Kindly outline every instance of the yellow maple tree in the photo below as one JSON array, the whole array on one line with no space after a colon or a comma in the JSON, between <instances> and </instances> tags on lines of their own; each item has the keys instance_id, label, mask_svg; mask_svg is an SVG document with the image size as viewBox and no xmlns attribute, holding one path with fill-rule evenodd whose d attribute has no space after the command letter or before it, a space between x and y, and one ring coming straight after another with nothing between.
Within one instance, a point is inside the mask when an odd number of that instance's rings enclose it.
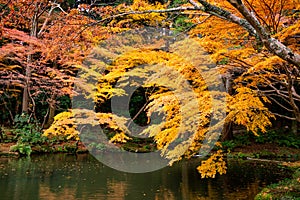
<instances>
[{"instance_id":1,"label":"yellow maple tree","mask_svg":"<svg viewBox=\"0 0 300 200\"><path fill-rule=\"evenodd\" d=\"M119 43L130 43L134 40L143 40L142 34L131 38L124 37L111 41L109 49L98 48L92 53L94 57L101 55L107 59L98 60L88 67L78 66L84 73L80 76L97 80L96 94L92 85L81 82L80 87L85 93L85 98L92 98L98 107L116 96L126 96L126 90L115 87L117 83L122 87L139 85L137 79L148 80L140 86L153 91L147 95L149 99L145 108L149 120L154 113L163 114L163 120L144 129L142 133L154 139L162 155L170 160L170 164L184 157L190 157L199 152L209 152L216 143L224 123L234 123L245 126L247 130L256 134L260 131L264 133L271 124L271 119L277 116L299 121L299 96L296 87L299 83L299 69L300 64L299 45L295 42L299 33L299 13L295 10L299 9L299 1L290 0L286 1L274 0L243 1L237 0L220 1L222 0L198 1L190 0L177 6L156 4L151 6L148 1L136 0L130 5L121 4L115 8L109 7L100 9L105 11L98 23L108 23L113 33L137 27L141 27L142 23L172 28L172 13L186 16L185 20L193 25L185 30L193 40L188 39L183 43L165 44L165 49L159 48L163 45L157 41L133 48L129 45L118 47ZM226 172L226 165L221 151L215 151L207 160L202 162L198 169L202 177L214 177L218 173L222 174ZM130 118L123 118L119 122L110 124L117 133L111 142L125 142L130 136L130 130L126 130L126 124L130 123ZM265 106L271 103L276 104L290 112L290 114L277 113ZM216 89L220 83L215 79L219 74L222 78L227 95L222 91ZM101 120L113 119L114 113L104 114ZM187 82L190 90L181 89ZM190 116L197 119L195 124ZM133 81L127 77L136 77ZM212 65L211 59L218 66ZM287 102L282 104L278 99ZM218 123L211 124L212 120Z\"/></svg>"}]
</instances>

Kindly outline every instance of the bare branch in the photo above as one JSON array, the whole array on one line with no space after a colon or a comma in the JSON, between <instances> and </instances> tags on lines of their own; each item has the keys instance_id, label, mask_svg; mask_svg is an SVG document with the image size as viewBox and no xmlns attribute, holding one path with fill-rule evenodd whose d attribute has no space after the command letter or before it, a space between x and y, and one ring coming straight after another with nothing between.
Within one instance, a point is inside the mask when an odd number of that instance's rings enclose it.
<instances>
[{"instance_id":1,"label":"bare branch","mask_svg":"<svg viewBox=\"0 0 300 200\"><path fill-rule=\"evenodd\" d=\"M291 117L280 114L272 112L272 114L276 115L274 116L280 116L278 117L289 119L287 120L292 120L293 121L297 119L295 117Z\"/></svg>"},{"instance_id":2,"label":"bare branch","mask_svg":"<svg viewBox=\"0 0 300 200\"><path fill-rule=\"evenodd\" d=\"M293 112L293 110L288 108L287 107L283 105L274 98L270 96L267 95L270 99L282 108L286 110L286 111Z\"/></svg>"},{"instance_id":3,"label":"bare branch","mask_svg":"<svg viewBox=\"0 0 300 200\"><path fill-rule=\"evenodd\" d=\"M61 8L60 4L59 4L55 2L49 2L51 3L51 7L48 13L48 15L43 24L40 30L37 35L39 37L43 32L45 28L48 23L53 12L56 8L59 8L64 14L68 14Z\"/></svg>"}]
</instances>

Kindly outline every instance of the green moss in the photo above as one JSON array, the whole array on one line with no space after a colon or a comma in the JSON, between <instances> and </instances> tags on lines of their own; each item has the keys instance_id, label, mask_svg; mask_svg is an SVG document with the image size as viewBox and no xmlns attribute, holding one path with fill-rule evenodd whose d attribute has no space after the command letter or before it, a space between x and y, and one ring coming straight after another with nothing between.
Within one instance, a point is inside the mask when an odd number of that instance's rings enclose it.
<instances>
[{"instance_id":1,"label":"green moss","mask_svg":"<svg viewBox=\"0 0 300 200\"><path fill-rule=\"evenodd\" d=\"M284 200L282 199L291 200L299 200L300 198L300 168L298 168L295 172L292 178L293 179L286 179L276 184L273 184L263 189L255 198L255 200Z\"/></svg>"}]
</instances>

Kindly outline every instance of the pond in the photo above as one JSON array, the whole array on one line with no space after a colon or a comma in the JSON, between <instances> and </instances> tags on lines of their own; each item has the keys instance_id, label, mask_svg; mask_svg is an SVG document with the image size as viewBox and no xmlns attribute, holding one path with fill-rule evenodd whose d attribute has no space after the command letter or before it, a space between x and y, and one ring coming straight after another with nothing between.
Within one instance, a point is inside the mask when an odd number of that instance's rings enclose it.
<instances>
[{"instance_id":1,"label":"pond","mask_svg":"<svg viewBox=\"0 0 300 200\"><path fill-rule=\"evenodd\" d=\"M230 161L228 164L228 172L226 175L218 176L214 179L201 179L195 168L200 160L196 159L178 162L171 167L166 167L157 171L141 174L127 173L114 170L102 164L88 154L76 155L57 154L55 155L34 155L30 158L0 158L0 199L9 200L35 200L33 199L57 200L61 199L68 200L78 199L117 200L140 200L144 199L155 200L162 200L166 199L171 200L179 199L186 200L198 200L224 199L228 200L247 199L253 199L256 194L265 186L278 181L290 175L283 169L269 163L244 161Z\"/></svg>"}]
</instances>

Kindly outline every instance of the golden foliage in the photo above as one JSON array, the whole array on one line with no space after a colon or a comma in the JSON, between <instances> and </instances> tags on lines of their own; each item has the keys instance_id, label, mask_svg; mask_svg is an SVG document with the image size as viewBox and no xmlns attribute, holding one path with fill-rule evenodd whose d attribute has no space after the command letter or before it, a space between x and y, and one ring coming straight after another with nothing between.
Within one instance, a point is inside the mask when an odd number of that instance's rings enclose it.
<instances>
[{"instance_id":1,"label":"golden foliage","mask_svg":"<svg viewBox=\"0 0 300 200\"><path fill-rule=\"evenodd\" d=\"M119 117L114 115L110 113L95 113L92 111L84 109L74 109L69 111L68 111L57 114L54 118L54 121L50 127L44 131L43 135L49 137L66 136L66 139L71 139L80 140L80 130L78 130L79 124L83 128L87 125L98 126L103 125L107 127L116 133L115 136L110 139L110 142L117 143L125 143L126 141L132 139L124 134L129 131L126 126L123 125L126 123L126 118Z\"/></svg>"},{"instance_id":2,"label":"golden foliage","mask_svg":"<svg viewBox=\"0 0 300 200\"><path fill-rule=\"evenodd\" d=\"M247 87L240 87L236 89L237 93L229 99L228 104L228 111L227 120L235 122L237 124L245 126L247 130L252 132L256 135L258 135L257 132L258 131L266 132L266 127L271 125L270 119L275 117L274 115L268 111L263 102L267 103L271 102L265 97L262 97L262 99L258 96L256 92L252 90Z\"/></svg>"},{"instance_id":3,"label":"golden foliage","mask_svg":"<svg viewBox=\"0 0 300 200\"><path fill-rule=\"evenodd\" d=\"M110 140L110 142L115 143L125 143L129 140L131 139L131 138L127 136L122 132L120 133L116 133Z\"/></svg>"},{"instance_id":4,"label":"golden foliage","mask_svg":"<svg viewBox=\"0 0 300 200\"><path fill-rule=\"evenodd\" d=\"M161 50L157 50L155 42L150 46L142 46L137 48L127 47L123 47L117 50L115 46L109 46L116 52L122 52L121 56L109 55L105 49L97 49L97 54L111 56L114 62L104 65L100 64L100 67L105 67L107 73L99 75L99 79L95 96L94 101L99 103L99 107L104 102L117 95L121 96L126 95L126 90L122 89L128 86L140 86L147 88L148 102L146 109L149 120L153 114L158 113L163 115L162 121L158 123L152 124L141 133L149 137L153 137L158 147L161 151L161 155L169 159L171 164L185 156L190 157L196 153L200 149L208 131L211 129L210 140L213 141L219 137L218 131L222 126L222 108L225 113L224 98L222 91L208 91L208 85L218 87L220 83L216 83L216 77L219 77L217 68L212 69L210 65L211 63L209 56L205 55L203 50L197 41L187 39L186 41L175 43L170 46L170 52L166 52ZM131 120L128 119L116 124L120 129L111 141L118 143L126 142L128 139L129 130L125 131L126 123ZM211 118L221 121L213 127L208 128ZM197 57L190 54L191 50L197 52ZM117 82L119 87L114 87ZM138 36L133 40L139 40ZM142 83L135 80L143 80ZM109 127L114 126L114 124L110 124ZM102 56L95 55L97 58ZM210 114L214 111L214 115ZM113 116L118 117L118 116L111 114Z\"/></svg>"},{"instance_id":5,"label":"golden foliage","mask_svg":"<svg viewBox=\"0 0 300 200\"><path fill-rule=\"evenodd\" d=\"M113 33L117 33L123 30L128 30L131 28L135 28L140 27L144 24L147 24L149 26L155 26L159 25L164 24L166 19L167 15L163 13L155 13L151 12L147 13L142 13L143 11L152 10L161 10L166 8L166 5L158 3L154 4L150 4L148 0L133 0L132 4L127 5L125 3L114 6L116 7L110 6L99 8L92 9L96 12L101 16L104 20L107 19L110 30Z\"/></svg>"},{"instance_id":6,"label":"golden foliage","mask_svg":"<svg viewBox=\"0 0 300 200\"><path fill-rule=\"evenodd\" d=\"M147 22L148 20L149 25L158 25L156 24L166 19L166 14L150 13L148 14L138 14L130 15L129 18L134 21L140 21ZM166 8L165 5L159 4L161 3L156 3L155 5L151 4L148 3L148 1L142 0L133 0L133 4L130 6L130 10L137 11L156 10L161 10Z\"/></svg>"},{"instance_id":7,"label":"golden foliage","mask_svg":"<svg viewBox=\"0 0 300 200\"><path fill-rule=\"evenodd\" d=\"M225 160L224 160L221 149L220 151L219 149L218 151L206 160L201 162L201 164L197 169L200 173L201 174L201 178L210 178L208 177L214 178L217 173L221 174L226 174L226 169L227 169Z\"/></svg>"},{"instance_id":8,"label":"golden foliage","mask_svg":"<svg viewBox=\"0 0 300 200\"><path fill-rule=\"evenodd\" d=\"M231 121L246 126L247 130L252 131L255 133L259 130L266 131L266 127L271 126L270 119L275 116L265 107L268 105L279 106L287 111L292 115L298 110L297 106L293 103L294 100L286 96L290 87L294 90L292 98L298 99L293 87L297 87L298 83L297 75L298 71L285 61L271 53L268 49L263 46L262 42L250 34L240 26L223 19L221 17L202 15L189 15L191 22L197 23L197 26L189 31L189 34L196 37L200 44L211 54L211 58L222 68L221 71L226 79L233 82L230 88L232 95L227 97L229 114L226 120ZM297 35L299 35L299 13L295 10L299 5L299 0L289 0L285 1L273 0L246 0L242 2L255 16L267 32L266 33L279 40L285 45L296 53L299 53L299 40ZM214 0L208 2L219 7L227 10L237 16L242 17L240 13L226 1ZM282 105L281 101L285 101L288 104ZM287 86L293 82L293 86Z\"/></svg>"},{"instance_id":9,"label":"golden foliage","mask_svg":"<svg viewBox=\"0 0 300 200\"><path fill-rule=\"evenodd\" d=\"M199 24L189 32L190 35L195 36L200 36L199 40L201 44L208 52L212 54L212 58L217 62L221 64L226 64L232 67L238 67L249 68L263 61L270 55L268 51L262 47L260 43L244 29L238 25L227 21L218 17L212 16L208 17L205 15L190 15L190 21ZM299 20L297 20L299 16L295 10L300 1L296 0L281 1L275 0L246 0L244 3L249 10L253 13L260 22L272 36L278 39L296 52L299 52L299 46L294 38L299 32ZM226 1L213 0L215 1L208 1L214 5L218 6L227 10L238 16L242 15ZM241 56L238 55L240 52Z\"/></svg>"},{"instance_id":10,"label":"golden foliage","mask_svg":"<svg viewBox=\"0 0 300 200\"><path fill-rule=\"evenodd\" d=\"M76 129L76 127L74 123L74 120L72 112L64 112L60 113L54 117L54 121L52 125L47 129L44 131L43 135L48 137L65 136L68 138L66 139L74 139L79 140L79 133Z\"/></svg>"}]
</instances>

